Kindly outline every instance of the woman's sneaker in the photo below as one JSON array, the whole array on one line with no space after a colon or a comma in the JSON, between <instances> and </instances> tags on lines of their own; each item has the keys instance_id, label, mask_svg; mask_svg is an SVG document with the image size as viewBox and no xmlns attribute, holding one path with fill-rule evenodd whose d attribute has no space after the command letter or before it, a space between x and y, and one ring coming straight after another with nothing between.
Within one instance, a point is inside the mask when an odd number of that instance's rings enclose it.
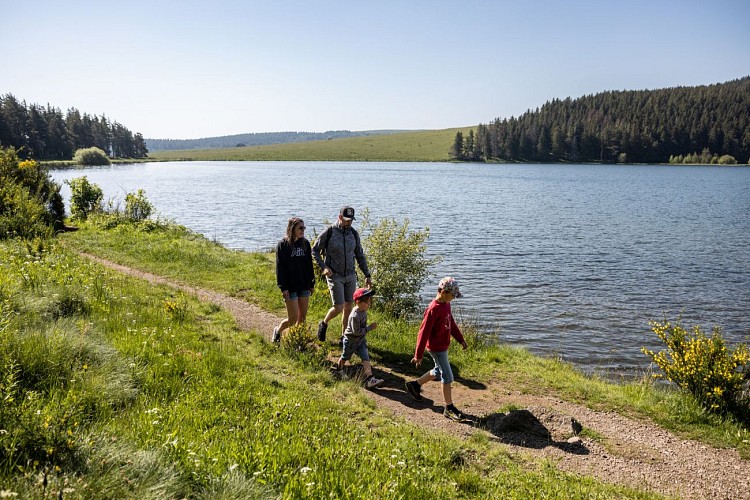
<instances>
[{"instance_id":1,"label":"woman's sneaker","mask_svg":"<svg viewBox=\"0 0 750 500\"><path fill-rule=\"evenodd\" d=\"M320 342L324 342L326 339L327 326L328 326L325 322L321 321L320 321L318 325L317 337Z\"/></svg>"},{"instance_id":2,"label":"woman's sneaker","mask_svg":"<svg viewBox=\"0 0 750 500\"><path fill-rule=\"evenodd\" d=\"M383 384L384 380L382 379L377 378L373 376L371 376L366 379L364 384L365 388L370 389L376 388L377 387Z\"/></svg>"},{"instance_id":3,"label":"woman's sneaker","mask_svg":"<svg viewBox=\"0 0 750 500\"><path fill-rule=\"evenodd\" d=\"M443 413L445 417L458 422L466 422L470 419L463 413L453 406L446 406Z\"/></svg>"},{"instance_id":4,"label":"woman's sneaker","mask_svg":"<svg viewBox=\"0 0 750 500\"><path fill-rule=\"evenodd\" d=\"M409 382L406 382L405 385L407 392L417 401L421 401L424 399L421 395L421 387L417 381L413 381Z\"/></svg>"},{"instance_id":5,"label":"woman's sneaker","mask_svg":"<svg viewBox=\"0 0 750 500\"><path fill-rule=\"evenodd\" d=\"M272 342L275 343L279 343L281 338L281 335L278 326L274 328L272 336Z\"/></svg>"}]
</instances>

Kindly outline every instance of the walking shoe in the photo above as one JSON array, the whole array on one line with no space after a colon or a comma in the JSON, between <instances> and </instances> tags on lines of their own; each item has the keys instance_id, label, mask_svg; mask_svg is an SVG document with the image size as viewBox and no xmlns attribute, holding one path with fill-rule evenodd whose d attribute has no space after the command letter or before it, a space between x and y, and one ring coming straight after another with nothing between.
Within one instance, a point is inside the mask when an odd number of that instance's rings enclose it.
<instances>
[{"instance_id":1,"label":"walking shoe","mask_svg":"<svg viewBox=\"0 0 750 500\"><path fill-rule=\"evenodd\" d=\"M416 380L410 382L406 382L405 385L407 392L412 396L414 400L418 401L422 401L423 397L421 395L421 387Z\"/></svg>"},{"instance_id":2,"label":"walking shoe","mask_svg":"<svg viewBox=\"0 0 750 500\"><path fill-rule=\"evenodd\" d=\"M460 411L454 406L446 406L443 413L444 416L452 420L459 422L466 422L469 420L467 416Z\"/></svg>"},{"instance_id":3,"label":"walking shoe","mask_svg":"<svg viewBox=\"0 0 750 500\"><path fill-rule=\"evenodd\" d=\"M372 389L377 387L381 385L384 381L383 379L379 379L371 375L371 376L366 379L364 386L368 389Z\"/></svg>"},{"instance_id":4,"label":"walking shoe","mask_svg":"<svg viewBox=\"0 0 750 500\"><path fill-rule=\"evenodd\" d=\"M279 343L281 338L281 335L278 326L273 329L272 340L273 343Z\"/></svg>"},{"instance_id":5,"label":"walking shoe","mask_svg":"<svg viewBox=\"0 0 750 500\"><path fill-rule=\"evenodd\" d=\"M324 321L320 321L318 325L317 337L319 341L324 342L326 338L327 325Z\"/></svg>"}]
</instances>

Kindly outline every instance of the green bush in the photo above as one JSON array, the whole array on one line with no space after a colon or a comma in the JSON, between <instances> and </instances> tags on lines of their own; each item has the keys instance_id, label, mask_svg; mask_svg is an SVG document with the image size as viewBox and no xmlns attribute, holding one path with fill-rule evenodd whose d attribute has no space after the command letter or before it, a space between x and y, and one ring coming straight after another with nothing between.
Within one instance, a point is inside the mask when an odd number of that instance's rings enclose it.
<instances>
[{"instance_id":1,"label":"green bush","mask_svg":"<svg viewBox=\"0 0 750 500\"><path fill-rule=\"evenodd\" d=\"M45 235L52 229L62 226L65 213L59 185L50 178L48 173L38 162L31 160L20 161L15 150L11 148L0 148L0 239L12 237L32 238Z\"/></svg>"},{"instance_id":2,"label":"green bush","mask_svg":"<svg viewBox=\"0 0 750 500\"><path fill-rule=\"evenodd\" d=\"M428 258L426 254L426 241L429 237L429 228L419 231L410 231L408 218L400 226L394 219L384 218L374 226L369 217L369 211L364 210L362 229L363 237L362 242L370 269L372 281L378 297L373 306L397 317L402 317L417 310L419 305L419 292L429 276L429 268L442 259L438 257Z\"/></svg>"},{"instance_id":3,"label":"green bush","mask_svg":"<svg viewBox=\"0 0 750 500\"><path fill-rule=\"evenodd\" d=\"M108 165L112 163L105 152L99 148L95 147L91 147L89 148L84 148L76 150L73 157L73 162L76 164L90 166Z\"/></svg>"},{"instance_id":4,"label":"green bush","mask_svg":"<svg viewBox=\"0 0 750 500\"><path fill-rule=\"evenodd\" d=\"M153 206L145 196L145 193L143 189L139 189L136 193L127 193L125 199L125 217L134 221L141 221L146 219L152 214Z\"/></svg>"},{"instance_id":5,"label":"green bush","mask_svg":"<svg viewBox=\"0 0 750 500\"><path fill-rule=\"evenodd\" d=\"M51 236L52 230L50 225L49 214L39 202L34 198L20 185L9 183L0 186L0 239L19 237L24 239L47 238Z\"/></svg>"},{"instance_id":6,"label":"green bush","mask_svg":"<svg viewBox=\"0 0 750 500\"><path fill-rule=\"evenodd\" d=\"M690 392L702 406L712 412L723 414L727 413L744 414L748 410L745 406L747 402L743 397L744 384L750 367L750 352L746 344L740 344L732 350L728 349L718 327L714 328L710 339L697 325L689 332L678 323L673 325L666 320L662 323L654 321L650 322L653 332L666 344L667 350L656 353L645 348L641 350L649 356L664 373L655 376L671 381Z\"/></svg>"},{"instance_id":7,"label":"green bush","mask_svg":"<svg viewBox=\"0 0 750 500\"><path fill-rule=\"evenodd\" d=\"M718 160L718 164L723 165L735 165L737 164L737 160L732 156L727 154L728 155L722 155Z\"/></svg>"},{"instance_id":8,"label":"green bush","mask_svg":"<svg viewBox=\"0 0 750 500\"><path fill-rule=\"evenodd\" d=\"M308 323L291 325L282 336L280 344L283 351L292 358L308 366L322 366L326 364L327 358L327 350L325 345L321 346L317 345L317 337L312 331Z\"/></svg>"},{"instance_id":9,"label":"green bush","mask_svg":"<svg viewBox=\"0 0 750 500\"><path fill-rule=\"evenodd\" d=\"M101 189L98 185L90 183L85 175L84 176L65 181L71 187L71 213L73 218L85 220L90 214L101 211L101 206L103 197L103 193Z\"/></svg>"}]
</instances>

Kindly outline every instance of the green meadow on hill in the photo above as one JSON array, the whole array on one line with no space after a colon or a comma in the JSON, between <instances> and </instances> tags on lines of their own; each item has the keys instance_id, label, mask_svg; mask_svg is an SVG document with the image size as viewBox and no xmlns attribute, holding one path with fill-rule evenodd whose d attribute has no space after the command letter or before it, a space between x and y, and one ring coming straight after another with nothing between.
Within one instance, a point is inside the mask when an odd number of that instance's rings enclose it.
<instances>
[{"instance_id":1,"label":"green meadow on hill","mask_svg":"<svg viewBox=\"0 0 750 500\"><path fill-rule=\"evenodd\" d=\"M407 132L360 137L260 146L194 150L160 151L149 153L149 159L164 161L182 160L257 161L420 161L427 162L451 160L450 151L457 132L468 134L470 127L438 130Z\"/></svg>"}]
</instances>

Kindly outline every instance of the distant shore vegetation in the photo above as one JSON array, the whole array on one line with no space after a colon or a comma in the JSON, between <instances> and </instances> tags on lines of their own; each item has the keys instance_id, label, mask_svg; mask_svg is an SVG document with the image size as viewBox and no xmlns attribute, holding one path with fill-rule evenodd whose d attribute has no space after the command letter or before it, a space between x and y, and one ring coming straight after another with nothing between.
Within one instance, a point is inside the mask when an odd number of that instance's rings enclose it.
<instances>
[{"instance_id":1,"label":"distant shore vegetation","mask_svg":"<svg viewBox=\"0 0 750 500\"><path fill-rule=\"evenodd\" d=\"M674 163L693 163L696 151L711 151L716 153L717 161L700 161L704 163L730 164L733 157L737 162L747 163L750 156L750 76L725 83L701 86L632 91L609 91L573 99L554 99L533 111L529 110L517 118L503 119L497 118L489 124L481 124L467 134L456 132L450 155L457 160L480 161L642 163L664 163L682 155L683 160ZM692 161L683 161L690 155Z\"/></svg>"},{"instance_id":2,"label":"distant shore vegetation","mask_svg":"<svg viewBox=\"0 0 750 500\"><path fill-rule=\"evenodd\" d=\"M48 105L28 104L10 94L0 95L0 147L13 147L21 158L40 160L71 160L77 150L95 147L103 151L111 158L144 158L148 152L143 137L140 133L134 133L121 124L106 117L87 114L73 108L64 113L58 108Z\"/></svg>"},{"instance_id":3,"label":"distant shore vegetation","mask_svg":"<svg viewBox=\"0 0 750 500\"><path fill-rule=\"evenodd\" d=\"M282 132L243 134L187 140L171 139L146 139L104 116L92 116L71 108L65 115L57 108L26 103L9 94L0 96L0 146L15 148L19 157L48 162L56 166L75 163L72 159L75 150L96 147L115 159L140 159L158 161L396 161L411 162L434 161L537 163L651 163L734 165L750 163L750 76L720 84L650 90L608 91L573 99L554 99L519 116L450 129L410 131L386 130L353 132L344 130L319 133L301 132Z\"/></svg>"}]
</instances>

